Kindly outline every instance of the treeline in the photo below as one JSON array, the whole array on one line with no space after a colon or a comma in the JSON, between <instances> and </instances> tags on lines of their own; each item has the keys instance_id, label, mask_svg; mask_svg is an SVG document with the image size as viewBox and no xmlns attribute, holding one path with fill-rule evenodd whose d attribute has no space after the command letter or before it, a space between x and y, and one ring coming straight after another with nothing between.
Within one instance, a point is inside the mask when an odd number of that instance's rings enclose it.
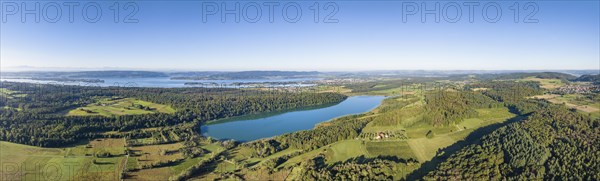
<instances>
[{"instance_id":1,"label":"treeline","mask_svg":"<svg viewBox=\"0 0 600 181\"><path fill-rule=\"evenodd\" d=\"M27 96L10 98L3 97L0 102L0 125L0 140L43 147L54 147L76 142L81 139L103 137L103 132L114 131L124 132L144 128L172 126L184 123L201 122L216 119L255 113L283 110L341 102L347 97L343 95L332 93L296 93L280 91L245 90L221 88L137 88L115 87L94 87L17 83L3 82L1 87L12 91L16 91ZM65 116L66 112L81 106L94 103L100 99L111 97L129 97L151 102L169 105L177 109L174 114L157 113L153 114L115 116L110 117L96 116ZM19 109L6 109L2 107L10 107Z\"/></svg>"},{"instance_id":2,"label":"treeline","mask_svg":"<svg viewBox=\"0 0 600 181\"><path fill-rule=\"evenodd\" d=\"M514 123L499 129L482 138L481 143L464 148L439 165L435 171L430 172L426 179L446 180L450 179L463 180L498 180L502 179L513 180L600 180L600 174L600 130L600 119L593 120L587 116L568 109L564 106L548 104L544 104L542 109L537 109L525 121Z\"/></svg>"}]
</instances>

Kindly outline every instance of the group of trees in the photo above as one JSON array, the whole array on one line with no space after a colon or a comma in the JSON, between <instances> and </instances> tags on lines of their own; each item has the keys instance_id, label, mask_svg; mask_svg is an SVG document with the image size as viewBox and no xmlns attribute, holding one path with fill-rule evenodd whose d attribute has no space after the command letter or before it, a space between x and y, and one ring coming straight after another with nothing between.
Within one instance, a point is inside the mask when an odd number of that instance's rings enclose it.
<instances>
[{"instance_id":1,"label":"group of trees","mask_svg":"<svg viewBox=\"0 0 600 181\"><path fill-rule=\"evenodd\" d=\"M79 140L99 137L103 136L102 132L115 131L124 132L153 127L166 127L184 123L201 122L216 119L262 112L275 111L342 102L347 96L333 93L296 93L280 91L247 90L220 88L138 88L116 87L95 87L18 83L4 82L1 87L27 95L22 97L3 97L0 101L0 124L0 140L37 146L52 147L73 143ZM100 99L111 97L129 97L151 102L169 105L177 109L174 114L161 113L151 114L114 116L110 117L100 116L66 116L65 113L72 109L96 102ZM19 109L7 109L2 107L21 108Z\"/></svg>"},{"instance_id":2,"label":"group of trees","mask_svg":"<svg viewBox=\"0 0 600 181\"><path fill-rule=\"evenodd\" d=\"M260 140L244 144L244 146L246 146L253 149L252 156L255 157L263 158L268 156L285 149L288 148L288 145L285 145L272 139L268 139L266 140Z\"/></svg>"}]
</instances>

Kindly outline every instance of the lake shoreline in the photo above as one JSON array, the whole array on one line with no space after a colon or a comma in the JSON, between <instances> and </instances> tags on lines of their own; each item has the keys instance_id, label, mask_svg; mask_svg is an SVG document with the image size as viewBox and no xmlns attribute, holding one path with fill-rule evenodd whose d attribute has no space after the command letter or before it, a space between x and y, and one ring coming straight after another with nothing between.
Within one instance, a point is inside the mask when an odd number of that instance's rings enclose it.
<instances>
[{"instance_id":1,"label":"lake shoreline","mask_svg":"<svg viewBox=\"0 0 600 181\"><path fill-rule=\"evenodd\" d=\"M284 134L298 131L314 129L318 125L324 122L330 121L334 119L346 116L366 113L374 110L381 105L382 101L388 97L382 96L377 96L366 95L362 96L352 96L341 102L332 106L315 109L286 111L282 113L278 112L269 114L250 115L238 117L221 119L216 124L214 121L210 124L202 124L200 129L201 135L220 140L227 140L232 139L239 142L248 142L278 136ZM249 117L253 119L244 119Z\"/></svg>"}]
</instances>

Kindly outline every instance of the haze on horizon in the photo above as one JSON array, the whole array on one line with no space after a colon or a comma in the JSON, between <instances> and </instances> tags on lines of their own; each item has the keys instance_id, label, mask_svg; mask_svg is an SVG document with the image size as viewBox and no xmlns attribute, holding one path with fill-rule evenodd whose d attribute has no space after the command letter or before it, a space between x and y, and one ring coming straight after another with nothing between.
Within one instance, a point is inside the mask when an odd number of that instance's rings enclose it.
<instances>
[{"instance_id":1,"label":"haze on horizon","mask_svg":"<svg viewBox=\"0 0 600 181\"><path fill-rule=\"evenodd\" d=\"M434 16L426 16L427 22L423 23L419 15L407 16L407 22L403 22L402 11L402 2L379 2L371 3L360 1L336 2L339 10L334 17L340 22L334 23L312 22L311 2L298 2L303 11L300 21L290 24L277 15L273 23L266 20L264 12L262 21L255 23L233 22L234 16L226 16L231 20L223 23L218 15L208 16L205 23L202 2L181 1L173 2L151 1L137 3L139 11L134 17L140 21L136 23L113 22L109 2L99 2L103 11L102 20L96 23L89 23L76 16L73 24L64 19L56 23L33 22L34 16L25 17L30 20L22 24L18 15L5 16L0 27L0 67L1 71L20 70L160 70L231 71L254 70L337 71L392 70L549 70L600 69L600 18L599 1L562 2L558 1L536 2L540 9L533 17L540 21L536 23L513 22L513 13L509 8L513 2L499 2L503 11L500 21L493 23L482 21L480 12L476 11L474 22L469 22L464 11L461 21L452 24L443 20L436 24Z\"/></svg>"}]
</instances>

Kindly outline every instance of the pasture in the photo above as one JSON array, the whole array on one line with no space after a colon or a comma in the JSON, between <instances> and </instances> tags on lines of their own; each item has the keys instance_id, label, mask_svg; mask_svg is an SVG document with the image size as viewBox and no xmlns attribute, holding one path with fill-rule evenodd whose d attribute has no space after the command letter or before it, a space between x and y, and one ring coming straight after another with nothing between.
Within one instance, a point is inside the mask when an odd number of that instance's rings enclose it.
<instances>
[{"instance_id":1,"label":"pasture","mask_svg":"<svg viewBox=\"0 0 600 181\"><path fill-rule=\"evenodd\" d=\"M113 147L101 147L106 145L91 142L86 145L80 145L64 148L44 148L5 142L0 142L0 164L4 166L0 171L1 180L93 180L118 180L122 169L122 165L125 157L121 156L102 157L102 159L89 154L111 150L115 151L119 149L124 150L123 145L113 144ZM106 142L118 142L117 139L107 139Z\"/></svg>"},{"instance_id":2,"label":"pasture","mask_svg":"<svg viewBox=\"0 0 600 181\"><path fill-rule=\"evenodd\" d=\"M544 79L533 77L528 77L520 80L527 81L531 81L538 82L540 83L540 87L551 90L565 85L566 84L559 79Z\"/></svg>"},{"instance_id":3,"label":"pasture","mask_svg":"<svg viewBox=\"0 0 600 181\"><path fill-rule=\"evenodd\" d=\"M173 113L176 111L174 109L167 105L158 104L135 99L131 98L106 98L94 103L72 110L67 113L68 116L83 116L98 115L105 116L128 115L150 114L155 113Z\"/></svg>"}]
</instances>

